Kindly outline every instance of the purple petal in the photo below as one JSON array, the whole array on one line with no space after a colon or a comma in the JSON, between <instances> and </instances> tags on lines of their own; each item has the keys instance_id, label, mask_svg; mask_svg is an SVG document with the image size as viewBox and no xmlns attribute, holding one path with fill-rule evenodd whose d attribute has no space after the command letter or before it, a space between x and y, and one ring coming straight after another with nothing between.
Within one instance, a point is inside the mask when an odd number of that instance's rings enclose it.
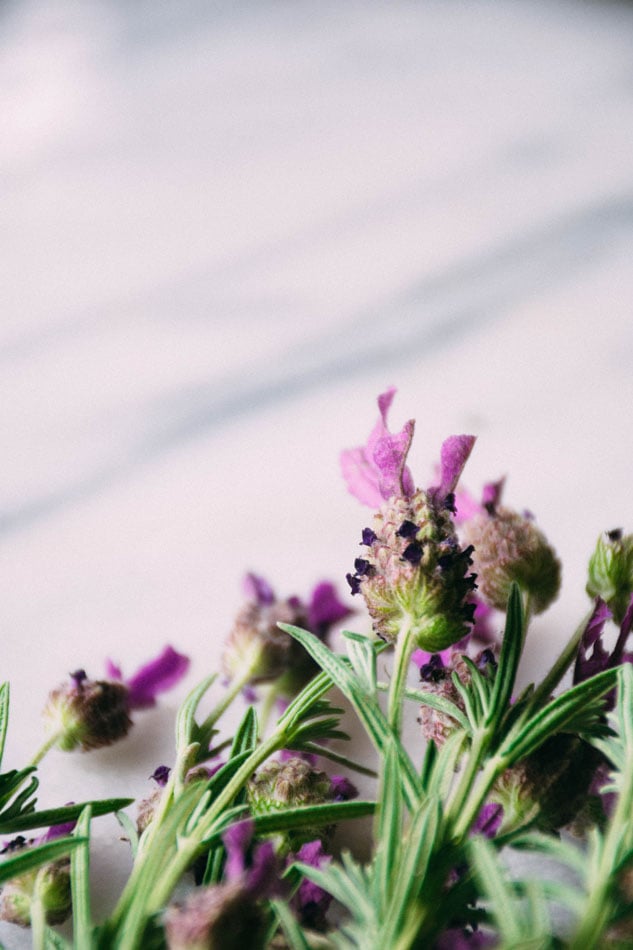
<instances>
[{"instance_id":1,"label":"purple petal","mask_svg":"<svg viewBox=\"0 0 633 950\"><path fill-rule=\"evenodd\" d=\"M280 880L281 865L272 842L268 840L256 846L254 850L252 866L248 869L245 884L245 890L251 899L266 899L280 894L282 890Z\"/></svg>"},{"instance_id":2,"label":"purple petal","mask_svg":"<svg viewBox=\"0 0 633 950\"><path fill-rule=\"evenodd\" d=\"M482 507L490 512L494 512L500 503L505 481L504 477L495 482L490 482L485 484L482 493Z\"/></svg>"},{"instance_id":3,"label":"purple petal","mask_svg":"<svg viewBox=\"0 0 633 950\"><path fill-rule=\"evenodd\" d=\"M409 497L414 493L415 488L412 476L406 465L406 460L412 441L415 425L414 420L409 420L398 434L386 434L376 442L373 453L373 460L379 473L378 485L382 499L387 500L394 496L402 496Z\"/></svg>"},{"instance_id":4,"label":"purple petal","mask_svg":"<svg viewBox=\"0 0 633 950\"><path fill-rule=\"evenodd\" d=\"M446 649L436 654L430 653L419 648L414 651L411 657L412 662L421 670L423 667L428 665L434 655L435 656L439 657L443 666L445 666L449 663L453 650L459 646L459 643Z\"/></svg>"},{"instance_id":5,"label":"purple petal","mask_svg":"<svg viewBox=\"0 0 633 950\"><path fill-rule=\"evenodd\" d=\"M332 775L331 780L332 791L334 802L347 801L355 798L359 795L357 787L346 777L339 775Z\"/></svg>"},{"instance_id":6,"label":"purple petal","mask_svg":"<svg viewBox=\"0 0 633 950\"><path fill-rule=\"evenodd\" d=\"M318 885L304 877L295 896L293 902L302 920L308 924L322 919L332 899L330 895ZM320 840L305 843L295 855L295 859L311 867L318 869L328 863L332 859L326 853Z\"/></svg>"},{"instance_id":7,"label":"purple petal","mask_svg":"<svg viewBox=\"0 0 633 950\"><path fill-rule=\"evenodd\" d=\"M71 820L71 821L64 823L51 826L43 835L36 839L36 844L42 844L71 834L76 826L76 820ZM71 805L75 802L68 802L67 805Z\"/></svg>"},{"instance_id":8,"label":"purple petal","mask_svg":"<svg viewBox=\"0 0 633 950\"><path fill-rule=\"evenodd\" d=\"M502 805L498 803L488 803L483 806L480 811L472 830L473 834L481 834L488 838L493 838L497 833L502 823L504 811Z\"/></svg>"},{"instance_id":9,"label":"purple petal","mask_svg":"<svg viewBox=\"0 0 633 950\"><path fill-rule=\"evenodd\" d=\"M167 765L159 765L149 778L157 782L160 787L165 787L167 784L171 770Z\"/></svg>"},{"instance_id":10,"label":"purple petal","mask_svg":"<svg viewBox=\"0 0 633 950\"><path fill-rule=\"evenodd\" d=\"M378 508L383 502L379 487L379 474L363 447L343 451L340 456L341 470L349 490L360 502L373 508Z\"/></svg>"},{"instance_id":11,"label":"purple petal","mask_svg":"<svg viewBox=\"0 0 633 950\"><path fill-rule=\"evenodd\" d=\"M614 666L619 664L624 658L624 649L633 625L633 595L632 595L621 625L619 635L611 657L611 665Z\"/></svg>"},{"instance_id":12,"label":"purple petal","mask_svg":"<svg viewBox=\"0 0 633 950\"><path fill-rule=\"evenodd\" d=\"M438 939L434 945L434 950L483 950L483 948L492 947L496 942L496 938L489 934L484 934L481 930L474 931L458 928L452 928L443 933Z\"/></svg>"},{"instance_id":13,"label":"purple petal","mask_svg":"<svg viewBox=\"0 0 633 950\"><path fill-rule=\"evenodd\" d=\"M406 459L413 435L414 424L412 420L405 424L401 432L395 435L390 434L387 425L388 412L397 389L392 387L378 397L380 416L369 437L365 446L344 451L341 455L341 468L350 492L361 502L375 508L379 507L383 501L395 494L412 495L415 489L413 479L409 470L405 467Z\"/></svg>"},{"instance_id":14,"label":"purple petal","mask_svg":"<svg viewBox=\"0 0 633 950\"><path fill-rule=\"evenodd\" d=\"M441 480L440 485L436 490L439 497L444 497L454 491L466 463L472 451L476 438L469 435L450 436L444 441L441 448L440 465L440 474Z\"/></svg>"},{"instance_id":15,"label":"purple petal","mask_svg":"<svg viewBox=\"0 0 633 950\"><path fill-rule=\"evenodd\" d=\"M311 630L320 636L324 636L332 625L342 620L351 614L352 610L339 599L334 585L329 582L319 582L312 591L310 603L308 609L308 623Z\"/></svg>"},{"instance_id":16,"label":"purple petal","mask_svg":"<svg viewBox=\"0 0 633 950\"><path fill-rule=\"evenodd\" d=\"M248 600L256 602L260 606L271 606L275 601L275 595L273 590L269 583L262 577L253 573L247 573L243 581L243 590L245 595Z\"/></svg>"},{"instance_id":17,"label":"purple petal","mask_svg":"<svg viewBox=\"0 0 633 950\"><path fill-rule=\"evenodd\" d=\"M105 663L106 671L106 676L108 680L122 681L123 679L122 669L112 661L108 658Z\"/></svg>"},{"instance_id":18,"label":"purple petal","mask_svg":"<svg viewBox=\"0 0 633 950\"><path fill-rule=\"evenodd\" d=\"M470 597L470 602L475 604L475 610L473 615L474 623L469 635L485 644L497 642L498 638L496 631L492 629L491 618L494 613L493 608L488 605L475 594Z\"/></svg>"},{"instance_id":19,"label":"purple petal","mask_svg":"<svg viewBox=\"0 0 633 950\"><path fill-rule=\"evenodd\" d=\"M455 513L454 520L457 525L462 524L480 514L482 510L481 506L471 494L463 489L455 493Z\"/></svg>"},{"instance_id":20,"label":"purple petal","mask_svg":"<svg viewBox=\"0 0 633 950\"><path fill-rule=\"evenodd\" d=\"M581 639L574 669L573 680L574 684L582 682L601 671L607 669L610 657L603 646L601 638L606 622L611 618L612 614L605 602L600 598L596 598L594 609L587 623ZM593 646L592 656L587 655Z\"/></svg>"},{"instance_id":21,"label":"purple petal","mask_svg":"<svg viewBox=\"0 0 633 950\"><path fill-rule=\"evenodd\" d=\"M246 853L254 834L254 820L246 819L230 826L221 836L227 853L225 869L226 876L229 881L239 879L246 869Z\"/></svg>"},{"instance_id":22,"label":"purple petal","mask_svg":"<svg viewBox=\"0 0 633 950\"><path fill-rule=\"evenodd\" d=\"M126 683L128 690L128 704L131 709L147 708L156 704L156 694L167 690L175 686L186 673L189 666L189 658L176 652L171 646L167 646L159 656L141 667Z\"/></svg>"}]
</instances>

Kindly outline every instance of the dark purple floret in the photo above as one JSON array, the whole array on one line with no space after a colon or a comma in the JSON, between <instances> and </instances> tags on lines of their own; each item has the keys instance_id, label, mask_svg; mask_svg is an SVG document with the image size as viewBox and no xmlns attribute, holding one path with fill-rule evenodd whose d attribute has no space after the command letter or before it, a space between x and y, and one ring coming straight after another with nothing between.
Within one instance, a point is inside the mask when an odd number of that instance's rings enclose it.
<instances>
[{"instance_id":1,"label":"dark purple floret","mask_svg":"<svg viewBox=\"0 0 633 950\"><path fill-rule=\"evenodd\" d=\"M496 668L497 664L494 652L488 648L482 651L477 660L477 667L481 670L485 670L489 666Z\"/></svg>"},{"instance_id":2,"label":"dark purple floret","mask_svg":"<svg viewBox=\"0 0 633 950\"><path fill-rule=\"evenodd\" d=\"M445 667L442 658L439 654L433 654L427 663L423 664L420 668L420 677L421 681L432 682L438 683L445 677Z\"/></svg>"},{"instance_id":3,"label":"dark purple floret","mask_svg":"<svg viewBox=\"0 0 633 950\"><path fill-rule=\"evenodd\" d=\"M456 514L455 496L455 492L451 492L446 495L444 502L444 508L454 514Z\"/></svg>"},{"instance_id":4,"label":"dark purple floret","mask_svg":"<svg viewBox=\"0 0 633 950\"><path fill-rule=\"evenodd\" d=\"M361 579L357 575L353 575L349 572L346 576L346 579L350 587L352 595L360 593Z\"/></svg>"},{"instance_id":5,"label":"dark purple floret","mask_svg":"<svg viewBox=\"0 0 633 950\"><path fill-rule=\"evenodd\" d=\"M356 558L354 562L354 566L356 573L360 576L366 576L370 573L371 565L369 561L365 559L361 558Z\"/></svg>"},{"instance_id":6,"label":"dark purple floret","mask_svg":"<svg viewBox=\"0 0 633 950\"><path fill-rule=\"evenodd\" d=\"M404 520L396 532L396 535L405 539L415 539L419 529L416 524L409 520Z\"/></svg>"},{"instance_id":7,"label":"dark purple floret","mask_svg":"<svg viewBox=\"0 0 633 950\"><path fill-rule=\"evenodd\" d=\"M377 540L377 536L375 532L370 528L367 527L362 529L362 544L366 546L370 546Z\"/></svg>"},{"instance_id":8,"label":"dark purple floret","mask_svg":"<svg viewBox=\"0 0 633 950\"><path fill-rule=\"evenodd\" d=\"M609 542L618 542L622 540L623 534L623 529L617 528L606 532Z\"/></svg>"},{"instance_id":9,"label":"dark purple floret","mask_svg":"<svg viewBox=\"0 0 633 950\"><path fill-rule=\"evenodd\" d=\"M84 669L79 669L69 674L70 678L74 681L74 683L77 688L81 688L83 682L87 679L87 675Z\"/></svg>"},{"instance_id":10,"label":"dark purple floret","mask_svg":"<svg viewBox=\"0 0 633 950\"><path fill-rule=\"evenodd\" d=\"M159 765L154 772L150 777L152 779L156 781L159 786L163 787L167 784L171 770L170 768L164 765Z\"/></svg>"},{"instance_id":11,"label":"dark purple floret","mask_svg":"<svg viewBox=\"0 0 633 950\"><path fill-rule=\"evenodd\" d=\"M423 555L423 546L420 542L414 541L405 548L402 558L414 566L419 564Z\"/></svg>"},{"instance_id":12,"label":"dark purple floret","mask_svg":"<svg viewBox=\"0 0 633 950\"><path fill-rule=\"evenodd\" d=\"M337 802L346 801L350 800L358 796L358 789L347 777L339 775L333 775L331 778L333 800Z\"/></svg>"}]
</instances>

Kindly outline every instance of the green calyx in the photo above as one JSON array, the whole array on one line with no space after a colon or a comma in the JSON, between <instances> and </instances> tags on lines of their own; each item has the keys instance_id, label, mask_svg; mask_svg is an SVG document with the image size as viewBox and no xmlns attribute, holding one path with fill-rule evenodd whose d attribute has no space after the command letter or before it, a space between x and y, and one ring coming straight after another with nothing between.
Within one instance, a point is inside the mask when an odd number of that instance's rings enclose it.
<instances>
[{"instance_id":1,"label":"green calyx","mask_svg":"<svg viewBox=\"0 0 633 950\"><path fill-rule=\"evenodd\" d=\"M612 611L615 622L621 624L629 604L633 588L633 535L623 536L621 530L607 532L600 536L589 562L588 570L587 593L592 597L600 596Z\"/></svg>"}]
</instances>

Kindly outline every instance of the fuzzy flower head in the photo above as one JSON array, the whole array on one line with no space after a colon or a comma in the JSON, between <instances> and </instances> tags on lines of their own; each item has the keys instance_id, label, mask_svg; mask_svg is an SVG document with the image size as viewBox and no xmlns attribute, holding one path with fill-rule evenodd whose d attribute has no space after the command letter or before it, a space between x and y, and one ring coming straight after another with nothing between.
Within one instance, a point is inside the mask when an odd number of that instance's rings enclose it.
<instances>
[{"instance_id":1,"label":"fuzzy flower head","mask_svg":"<svg viewBox=\"0 0 633 950\"><path fill-rule=\"evenodd\" d=\"M420 668L421 690L451 702L461 711L466 712L463 699L453 680L454 673L464 686L468 686L472 678L469 666L460 652L452 651L446 660L443 654L434 654ZM424 738L428 741L434 741L439 748L459 726L454 718L423 703L420 709L418 719ZM473 657L473 662L484 675L493 675L497 665L494 650L486 649Z\"/></svg>"},{"instance_id":2,"label":"fuzzy flower head","mask_svg":"<svg viewBox=\"0 0 633 950\"><path fill-rule=\"evenodd\" d=\"M277 598L271 586L263 577L251 573L246 575L243 586L247 601L239 613L225 643L222 658L223 671L230 680L241 677L250 670L250 684L276 681L277 693L289 697L295 696L318 671L318 667L300 644L277 625L284 623L306 628L322 639L326 639L332 626L350 614L350 609L340 601L333 584L324 580L315 586L307 603L295 596L284 599Z\"/></svg>"},{"instance_id":3,"label":"fuzzy flower head","mask_svg":"<svg viewBox=\"0 0 633 950\"><path fill-rule=\"evenodd\" d=\"M252 813L256 815L279 811L289 808L351 799L358 793L350 781L341 776L331 777L297 756L278 761L270 761L257 771L249 783L247 793ZM317 826L304 828L299 832L291 832L281 844L281 851L296 850L300 845L312 839L329 837L332 830Z\"/></svg>"},{"instance_id":4,"label":"fuzzy flower head","mask_svg":"<svg viewBox=\"0 0 633 950\"><path fill-rule=\"evenodd\" d=\"M227 854L224 883L217 885L196 888L182 904L172 905L167 912L165 923L168 950L243 950L247 947L253 950L263 950L267 929L267 919L261 902L278 894L280 890L279 878L281 866L269 841L250 847L253 834L253 822L248 820L228 828L223 837Z\"/></svg>"},{"instance_id":5,"label":"fuzzy flower head","mask_svg":"<svg viewBox=\"0 0 633 950\"><path fill-rule=\"evenodd\" d=\"M587 593L592 597L599 597L605 601L617 623L623 621L633 590L633 535L624 536L622 530L616 529L604 533L598 540L596 547L590 559L588 572Z\"/></svg>"},{"instance_id":6,"label":"fuzzy flower head","mask_svg":"<svg viewBox=\"0 0 633 950\"><path fill-rule=\"evenodd\" d=\"M491 497L481 506L481 510L463 524L463 536L473 547L473 566L477 575L479 592L484 601L493 608L505 611L512 583L516 582L522 590L529 595L532 610L537 613L544 611L558 595L561 577L561 566L555 552L529 513L521 514L499 504L502 483L490 483Z\"/></svg>"},{"instance_id":7,"label":"fuzzy flower head","mask_svg":"<svg viewBox=\"0 0 633 950\"><path fill-rule=\"evenodd\" d=\"M124 679L118 667L107 660L108 679L92 681L82 669L71 674L68 681L50 693L43 712L48 735L57 736L56 746L63 751L71 751L77 748L86 751L109 745L126 736L132 725L130 711L146 708L155 704L157 694L174 686L188 670L189 659L167 646L157 658L144 665L130 679Z\"/></svg>"},{"instance_id":8,"label":"fuzzy flower head","mask_svg":"<svg viewBox=\"0 0 633 950\"><path fill-rule=\"evenodd\" d=\"M347 576L353 594L360 593L365 599L376 633L392 643L406 624L412 627L419 648L435 653L462 639L470 631L475 605L470 601L476 578L470 571L472 548L461 549L452 518L455 508L455 488L475 441L473 436L452 436L442 444L439 483L426 490L416 489L406 462L414 427L413 421L407 422L399 434L392 435L387 428L387 414L396 390L390 389L378 398L380 417L365 446L342 453L342 470L350 491L363 503L379 507L372 524L362 531L363 552L354 562L354 573Z\"/></svg>"}]
</instances>

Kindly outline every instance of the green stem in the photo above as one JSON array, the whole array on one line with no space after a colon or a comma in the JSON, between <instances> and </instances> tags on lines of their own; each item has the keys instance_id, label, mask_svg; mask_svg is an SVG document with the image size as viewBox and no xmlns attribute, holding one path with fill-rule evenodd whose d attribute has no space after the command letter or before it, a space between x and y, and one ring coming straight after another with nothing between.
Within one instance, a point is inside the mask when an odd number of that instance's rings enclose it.
<instances>
[{"instance_id":1,"label":"green stem","mask_svg":"<svg viewBox=\"0 0 633 950\"><path fill-rule=\"evenodd\" d=\"M233 679L227 687L224 695L209 714L199 728L203 735L207 730L210 733L215 724L229 707L237 696L248 683L251 679L256 668L259 662L259 654L257 659L252 662L240 676Z\"/></svg>"},{"instance_id":2,"label":"green stem","mask_svg":"<svg viewBox=\"0 0 633 950\"><path fill-rule=\"evenodd\" d=\"M59 732L53 733L43 744L28 764L28 767L37 767L45 756L57 743L63 734L60 730Z\"/></svg>"},{"instance_id":3,"label":"green stem","mask_svg":"<svg viewBox=\"0 0 633 950\"><path fill-rule=\"evenodd\" d=\"M400 631L396 643L393 667L388 700L388 721L395 734L399 736L401 731L404 694L408 675L411 656L415 647L415 640L411 620L409 617Z\"/></svg>"},{"instance_id":4,"label":"green stem","mask_svg":"<svg viewBox=\"0 0 633 950\"><path fill-rule=\"evenodd\" d=\"M32 934L32 944L33 950L46 950L46 912L42 900L39 888L39 875L36 879L34 890L31 900L30 907L30 914Z\"/></svg>"}]
</instances>

